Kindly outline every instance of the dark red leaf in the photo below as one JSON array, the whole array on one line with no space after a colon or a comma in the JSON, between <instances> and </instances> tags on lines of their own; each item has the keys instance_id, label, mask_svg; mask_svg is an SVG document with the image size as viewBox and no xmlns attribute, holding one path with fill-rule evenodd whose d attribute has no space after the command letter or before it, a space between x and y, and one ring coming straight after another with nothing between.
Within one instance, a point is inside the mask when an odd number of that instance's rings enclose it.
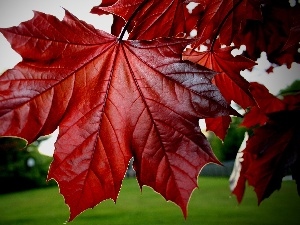
<instances>
[{"instance_id":1,"label":"dark red leaf","mask_svg":"<svg viewBox=\"0 0 300 225\"><path fill-rule=\"evenodd\" d=\"M286 104L275 96L271 94L265 86L256 82L251 82L250 84L249 91L250 89L252 95L256 102L256 105L252 106L250 110L250 111L247 112L241 125L250 128L259 125L264 125L268 120L268 119L267 115L271 113L281 111L287 108Z\"/></svg>"},{"instance_id":2,"label":"dark red leaf","mask_svg":"<svg viewBox=\"0 0 300 225\"><path fill-rule=\"evenodd\" d=\"M244 116L243 120L241 124L241 126L247 127L249 128L254 127L258 125L263 125L267 122L268 118L265 114L265 113L262 112L258 106L253 106Z\"/></svg>"},{"instance_id":3,"label":"dark red leaf","mask_svg":"<svg viewBox=\"0 0 300 225\"><path fill-rule=\"evenodd\" d=\"M292 174L297 183L299 196L300 194L300 181L299 170L300 156L299 152L300 138L300 133L299 129L300 123L299 117L300 111L300 95L298 94L285 99L285 104L290 105L289 109L285 109L278 111L273 110L269 111L267 122L262 126L255 129L252 137L247 141L247 145L243 152L243 159L241 163L242 166L236 186L232 191L236 195L239 202L242 200L245 188L245 182L248 181L249 185L253 186L258 198L258 203L267 198L276 190L280 190L282 178L286 175Z\"/></svg>"},{"instance_id":4,"label":"dark red leaf","mask_svg":"<svg viewBox=\"0 0 300 225\"><path fill-rule=\"evenodd\" d=\"M250 19L257 20L261 19L261 15L260 8L261 1L253 0L243 0L245 1L237 0L195 0L195 2L199 3L198 10L198 14L199 18L198 23L196 28L197 30L198 41L194 43L195 48L196 47L203 43L210 44L218 37L220 43L229 46L232 42L233 38L239 31L243 26L246 20Z\"/></svg>"},{"instance_id":5,"label":"dark red leaf","mask_svg":"<svg viewBox=\"0 0 300 225\"><path fill-rule=\"evenodd\" d=\"M208 130L212 131L223 141L227 133L227 130L231 122L231 117L229 116L222 116L224 117L210 118L206 118L205 120L206 126L206 130Z\"/></svg>"},{"instance_id":6,"label":"dark red leaf","mask_svg":"<svg viewBox=\"0 0 300 225\"><path fill-rule=\"evenodd\" d=\"M148 185L165 197L179 205L186 217L188 203L191 193L197 186L197 179L199 172L204 165L210 162L218 163L205 136L201 133L198 122L200 118L224 116L236 113L226 102L218 90L211 81L215 73L191 62L181 60L181 52L191 40L172 38L164 38L151 41L122 41L79 20L67 11L62 22L50 15L35 12L34 18L15 27L0 30L23 59L14 69L6 71L0 78L0 135L16 135L32 141L38 137L50 133L59 125L59 135L55 147L54 159L51 165L48 177L57 181L71 212L69 220L73 220L78 214L106 199L112 199L116 201L129 160L133 157L139 186Z\"/></svg>"},{"instance_id":7,"label":"dark red leaf","mask_svg":"<svg viewBox=\"0 0 300 225\"><path fill-rule=\"evenodd\" d=\"M183 54L183 58L199 64L220 73L214 77L214 82L220 90L222 94L225 98L229 104L232 100L244 108L248 107L255 104L251 95L248 89L250 84L240 75L240 71L246 69L253 67L256 63L244 57L239 55L234 57L231 53L233 47L227 47L225 48L221 48L214 51L209 51L199 52L191 49L187 49ZM221 122L224 118L217 120L216 119L216 124L212 125L213 121L209 121L210 127L222 140L226 132L229 124L230 118L226 118L226 122ZM220 127L219 125L224 125Z\"/></svg>"},{"instance_id":8,"label":"dark red leaf","mask_svg":"<svg viewBox=\"0 0 300 225\"><path fill-rule=\"evenodd\" d=\"M116 35L114 36L119 36L120 33L125 24L125 20L121 17L114 15L113 16L113 22L111 30L111 34ZM109 12L105 11L98 7L93 7L91 11L91 13L97 14L99 15L103 15L110 14ZM112 5L116 3L119 0L102 0L101 5L99 6L103 7L107 7Z\"/></svg>"},{"instance_id":9,"label":"dark red leaf","mask_svg":"<svg viewBox=\"0 0 300 225\"><path fill-rule=\"evenodd\" d=\"M285 103L287 111L288 110L296 110L300 107L299 96L299 92L299 91L295 93L297 94L290 93L289 95L285 95L282 101Z\"/></svg>"},{"instance_id":10,"label":"dark red leaf","mask_svg":"<svg viewBox=\"0 0 300 225\"><path fill-rule=\"evenodd\" d=\"M248 20L241 30L242 31L235 36L233 42L238 46L243 44L246 45L246 56L254 60L260 57L261 52L266 52L270 62L280 65L286 64L288 68L290 67L293 62L300 62L300 54L298 50L300 46L299 41L300 31L299 27L300 15L300 6L298 3L295 7L291 7L288 1L270 1L262 6L262 15L263 19L261 21L257 20Z\"/></svg>"},{"instance_id":11,"label":"dark red leaf","mask_svg":"<svg viewBox=\"0 0 300 225\"><path fill-rule=\"evenodd\" d=\"M249 89L257 104L260 109L263 113L268 114L270 113L284 110L286 106L285 106L284 102L275 96L271 94L267 88L263 85L256 82L251 82L250 85Z\"/></svg>"},{"instance_id":12,"label":"dark red leaf","mask_svg":"<svg viewBox=\"0 0 300 225\"><path fill-rule=\"evenodd\" d=\"M138 0L134 1L130 0L119 0L117 1L111 1L116 3L115 4L105 5L101 4L101 5L93 8L92 12L102 15L104 11L121 17L128 21L133 14L136 13L134 17L130 22L128 29L129 33L129 39L147 40L162 37L168 37L187 34L195 27L199 18L198 15L190 14L186 7L189 1L183 0Z\"/></svg>"},{"instance_id":13,"label":"dark red leaf","mask_svg":"<svg viewBox=\"0 0 300 225\"><path fill-rule=\"evenodd\" d=\"M256 129L253 136L248 140L246 149L243 152L242 169L238 183L233 192L241 202L244 193L245 183L248 180L249 185L253 186L256 193L259 203L266 198L267 198L276 190L280 190L282 178L291 171L298 184L298 189L300 184L298 168L299 168L299 160L300 156L298 147L300 138L299 126L300 126L299 115L300 111L283 111L269 115L274 116L278 118L269 120L264 126Z\"/></svg>"}]
</instances>

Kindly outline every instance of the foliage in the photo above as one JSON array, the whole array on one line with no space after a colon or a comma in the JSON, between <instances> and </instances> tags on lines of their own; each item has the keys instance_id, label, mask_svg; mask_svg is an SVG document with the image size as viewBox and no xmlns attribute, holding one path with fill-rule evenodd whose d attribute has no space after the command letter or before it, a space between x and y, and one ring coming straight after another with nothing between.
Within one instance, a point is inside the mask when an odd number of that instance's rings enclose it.
<instances>
[{"instance_id":1,"label":"foliage","mask_svg":"<svg viewBox=\"0 0 300 225\"><path fill-rule=\"evenodd\" d=\"M26 140L12 137L0 137L0 178L1 180L0 193L5 193L19 191L33 188L44 187L50 185L46 183L45 178L47 176L48 168L52 159L53 158L42 155L38 152L38 146L41 140L36 141L31 144L27 146Z\"/></svg>"},{"instance_id":2,"label":"foliage","mask_svg":"<svg viewBox=\"0 0 300 225\"><path fill-rule=\"evenodd\" d=\"M208 1L200 0L103 0L100 6L95 6L91 12L98 14L114 14L114 21L111 34L98 30L80 20L67 11L62 22L50 15L36 12L33 18L15 27L0 29L15 51L22 55L23 61L0 76L0 135L24 137L30 143L39 137L51 133L59 126L59 134L53 161L47 179L55 179L70 209L70 221L87 208L91 208L106 199L117 199L129 160L134 157L133 164L140 187L147 184L168 200L175 202L187 217L187 206L191 193L197 186L197 177L202 167L208 163L219 163L198 124L199 119L205 119L208 129L216 133L221 139L225 138L232 117L240 115L229 106L232 100L248 112L243 123L263 127L255 129L253 137L249 141L237 186L234 192L241 200L246 179L254 187L260 201L271 194L284 174L281 170L299 167L299 151L297 147L297 125L299 120L296 116L299 110L298 96L285 97L282 101L267 93L260 85L251 84L240 75L240 70L251 69L262 51L266 52L269 61L279 66L285 64L290 67L293 62L299 62L300 6L298 2L292 7L287 0L233 0L229 1L219 0ZM246 45L246 51L241 56L232 56L231 50ZM279 142L270 149L270 145L265 142L266 138L285 142L285 148ZM196 4L191 13L186 6L192 2ZM129 32L129 40L123 40L125 31ZM189 35L191 31L197 31L195 38ZM255 159L260 159L265 163L256 163ZM296 179L299 185L299 175L294 173ZM279 171L274 172L274 165Z\"/></svg>"},{"instance_id":3,"label":"foliage","mask_svg":"<svg viewBox=\"0 0 300 225\"><path fill-rule=\"evenodd\" d=\"M297 80L295 81L289 86L279 91L279 96L283 96L295 94L298 92L299 92L300 88L300 80Z\"/></svg>"},{"instance_id":4,"label":"foliage","mask_svg":"<svg viewBox=\"0 0 300 225\"><path fill-rule=\"evenodd\" d=\"M214 152L217 157L221 162L230 160L234 160L242 142L244 138L244 133L248 130L244 127L240 126L240 124L242 120L240 117L232 117L232 120L228 129L227 132L226 136L223 141L218 138L213 132L209 132L208 137L207 137Z\"/></svg>"},{"instance_id":5,"label":"foliage","mask_svg":"<svg viewBox=\"0 0 300 225\"><path fill-rule=\"evenodd\" d=\"M300 172L299 154L300 134L299 130L300 122L299 118L300 108L300 89L292 94L283 96L282 100L270 94L265 87L257 83L252 83L250 88L257 102L257 106L245 115L244 121L242 125L249 127L254 127L254 133L250 137L245 148L242 153L243 161L241 170L236 179L236 186L232 192L237 196L239 203L244 195L246 179L254 188L258 198L259 205L262 200L269 197L275 190L279 190L281 187L282 178L287 175L292 175L297 183L297 189L300 196L300 186L299 184ZM296 81L292 87L296 87ZM286 90L292 90L289 86ZM257 127L258 124L262 125Z\"/></svg>"}]
</instances>

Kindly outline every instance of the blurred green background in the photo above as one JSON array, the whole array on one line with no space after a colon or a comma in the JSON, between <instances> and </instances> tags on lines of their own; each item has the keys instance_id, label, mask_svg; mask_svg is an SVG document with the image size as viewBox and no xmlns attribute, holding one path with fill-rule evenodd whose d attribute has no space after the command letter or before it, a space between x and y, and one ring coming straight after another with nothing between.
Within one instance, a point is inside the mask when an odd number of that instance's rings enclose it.
<instances>
[{"instance_id":1,"label":"blurred green background","mask_svg":"<svg viewBox=\"0 0 300 225\"><path fill-rule=\"evenodd\" d=\"M239 206L235 197L230 195L227 178L205 177L199 177L199 189L196 189L193 193L188 206L188 218L185 220L178 206L170 202L166 202L160 195L154 192L151 188L144 187L141 193L135 178L125 178L116 204L110 200L105 201L101 203L93 209L88 209L77 217L69 224L74 225L113 224L128 225L150 225L169 224L176 225L178 224L189 225L281 225L285 224L292 225L298 225L300 220L299 210L300 208L300 199L297 193L294 181L284 181L281 190L275 193L268 199L264 201L258 207L256 198L252 189L248 188L245 197ZM64 203L63 197L58 192L58 187L51 187L40 189L30 190L22 192L0 195L0 224L7 225L51 225L62 224L68 219L69 215L68 207Z\"/></svg>"},{"instance_id":2,"label":"blurred green background","mask_svg":"<svg viewBox=\"0 0 300 225\"><path fill-rule=\"evenodd\" d=\"M48 183L46 181L49 166L52 160L52 157L46 156L39 153L38 148L39 144L43 141L47 139L47 137L41 138L31 144L27 146L27 141L23 139L15 137L0 137L0 183L1 181L0 190L0 194L31 189L34 188L39 188L54 185L56 183L52 181Z\"/></svg>"}]
</instances>

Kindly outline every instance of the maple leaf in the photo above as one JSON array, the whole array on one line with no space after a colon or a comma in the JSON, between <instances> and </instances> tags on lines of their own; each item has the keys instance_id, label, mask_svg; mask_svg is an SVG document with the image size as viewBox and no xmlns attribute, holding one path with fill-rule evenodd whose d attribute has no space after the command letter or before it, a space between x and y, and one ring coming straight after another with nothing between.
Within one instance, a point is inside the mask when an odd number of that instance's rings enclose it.
<instances>
[{"instance_id":1,"label":"maple leaf","mask_svg":"<svg viewBox=\"0 0 300 225\"><path fill-rule=\"evenodd\" d=\"M125 24L125 20L121 17L114 15L113 16L113 21L111 29L111 34L117 36L121 33L122 29L123 28ZM109 12L105 11L98 7L93 7L90 12L94 14L103 15L111 14ZM107 7L112 5L116 3L119 0L102 0L101 5L99 6L103 7Z\"/></svg>"},{"instance_id":2,"label":"maple leaf","mask_svg":"<svg viewBox=\"0 0 300 225\"><path fill-rule=\"evenodd\" d=\"M265 86L256 82L251 82L250 85L249 89L252 95L256 102L256 105L252 106L251 107L244 117L244 119L241 125L249 128L253 127L257 125L264 125L268 120L268 119L267 115L271 113L281 111L286 109L286 104L275 96L271 94Z\"/></svg>"},{"instance_id":3,"label":"maple leaf","mask_svg":"<svg viewBox=\"0 0 300 225\"><path fill-rule=\"evenodd\" d=\"M204 43L208 45L215 41L216 38L218 38L220 43L228 46L231 44L234 37L240 30L247 19L257 20L261 19L261 14L260 9L261 1L251 0L243 0L245 1L237 0L195 0L196 3L198 3L197 10L199 19L196 27L198 40L192 44L196 47Z\"/></svg>"},{"instance_id":4,"label":"maple leaf","mask_svg":"<svg viewBox=\"0 0 300 225\"><path fill-rule=\"evenodd\" d=\"M87 208L91 208L107 198L116 201L129 160L134 156L134 166L140 186L148 185L165 197L180 206L185 216L187 215L187 204L192 192L197 186L197 179L199 172L204 165L211 162L218 163L205 136L201 133L198 123L200 118L223 116L236 113L226 102L217 88L211 81L215 72L181 59L182 51L191 40L172 38L163 38L151 41L123 41L107 33L95 29L67 12L62 22L50 15L36 12L31 20L22 23L17 27L0 29L2 33L9 41L14 49L23 57L23 61L10 70L6 71L0 78L0 135L15 135L25 138L31 142L40 136L53 132L59 125L59 134L55 147L54 158L49 170L48 179L54 179L58 182L61 192L70 208L70 221Z\"/></svg>"},{"instance_id":5,"label":"maple leaf","mask_svg":"<svg viewBox=\"0 0 300 225\"><path fill-rule=\"evenodd\" d=\"M279 111L286 109L284 108L286 107L284 102L276 97L277 96L272 95L267 88L263 85L257 82L251 82L250 85L249 89L256 102L258 107L266 114Z\"/></svg>"},{"instance_id":6,"label":"maple leaf","mask_svg":"<svg viewBox=\"0 0 300 225\"><path fill-rule=\"evenodd\" d=\"M243 153L242 167L236 187L232 190L240 203L244 194L245 186L245 182L248 181L249 185L253 186L258 198L258 203L269 197L275 190L279 190L281 186L282 178L291 172L298 185L298 192L300 196L300 183L299 168L300 162L299 149L298 147L300 143L299 120L299 110L293 111L282 111L270 114L268 122L254 131L254 135L247 141L247 146Z\"/></svg>"},{"instance_id":7,"label":"maple leaf","mask_svg":"<svg viewBox=\"0 0 300 225\"><path fill-rule=\"evenodd\" d=\"M190 14L186 6L191 1L181 0L138 0L134 1L130 0L116 0L112 1L108 1L93 8L91 12L101 15L105 13L105 12L110 13L131 22L128 28L129 35L129 39L147 40L162 37L167 37L176 36L180 34L188 34L196 25L199 18L199 15ZM120 27L121 22L118 20L116 23L118 23Z\"/></svg>"},{"instance_id":8,"label":"maple leaf","mask_svg":"<svg viewBox=\"0 0 300 225\"><path fill-rule=\"evenodd\" d=\"M241 156L237 156L242 158L240 173L233 179L237 180L236 185L232 189L232 193L236 195L239 202L241 202L244 194L246 181L248 181L249 185L253 186L258 198L258 203L269 197L275 190L279 190L281 186L282 177L291 173L297 184L298 192L300 196L300 180L299 167L300 163L299 144L300 136L299 127L300 123L299 116L300 97L299 93L285 96L283 100L277 98L268 92L268 91L263 85L253 82L250 89L258 105L251 109L250 113L245 115L245 120L242 125L254 126L258 124L263 126L256 127L253 134L247 142L246 148L242 152ZM251 113L253 111L256 113Z\"/></svg>"},{"instance_id":9,"label":"maple leaf","mask_svg":"<svg viewBox=\"0 0 300 225\"><path fill-rule=\"evenodd\" d=\"M239 46L244 44L246 46L245 56L254 60L260 57L261 52L266 52L270 62L279 65L286 64L289 69L293 62L300 62L300 55L298 51L299 47L300 47L299 42L300 31L299 26L300 16L300 5L298 4L291 8L289 1L268 1L267 3L262 5L261 9L262 13L262 20L247 20L245 24L238 34L235 35L233 41L235 45Z\"/></svg>"},{"instance_id":10,"label":"maple leaf","mask_svg":"<svg viewBox=\"0 0 300 225\"><path fill-rule=\"evenodd\" d=\"M217 136L223 141L227 133L228 128L231 122L231 117L229 116L221 116L223 117L211 118L206 118L205 121L206 126L206 130L211 131L213 131L216 135Z\"/></svg>"},{"instance_id":11,"label":"maple leaf","mask_svg":"<svg viewBox=\"0 0 300 225\"><path fill-rule=\"evenodd\" d=\"M258 125L263 125L268 121L268 117L262 112L258 106L253 106L249 111L248 110L244 116L243 120L241 124L241 126L247 127L249 128L254 127Z\"/></svg>"},{"instance_id":12,"label":"maple leaf","mask_svg":"<svg viewBox=\"0 0 300 225\"><path fill-rule=\"evenodd\" d=\"M240 71L245 69L252 68L256 63L242 56L238 55L234 57L231 53L234 47L226 47L213 50L205 51L201 52L190 49L185 50L183 54L183 58L185 59L206 67L219 73L219 74L215 76L213 81L218 87L228 103L230 103L232 100L244 108L255 105L255 103L249 90L249 83L240 75ZM221 117L216 119L206 119L207 124L209 129L214 132L222 139L224 139L226 132L231 120L225 117Z\"/></svg>"}]
</instances>

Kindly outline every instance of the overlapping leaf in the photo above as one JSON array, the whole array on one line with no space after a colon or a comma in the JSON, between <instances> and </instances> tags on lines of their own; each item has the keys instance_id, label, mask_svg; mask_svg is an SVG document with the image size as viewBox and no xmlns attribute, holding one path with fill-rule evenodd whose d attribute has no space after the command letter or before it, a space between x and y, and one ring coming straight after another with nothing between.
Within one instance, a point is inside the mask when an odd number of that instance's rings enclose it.
<instances>
[{"instance_id":1,"label":"overlapping leaf","mask_svg":"<svg viewBox=\"0 0 300 225\"><path fill-rule=\"evenodd\" d=\"M254 130L254 134L248 139L246 148L242 151L242 165L240 173L234 179L238 180L232 191L237 197L238 201L241 202L244 194L246 181L248 181L249 185L253 186L258 198L258 203L267 198L276 190L280 189L283 176L291 174L296 181L298 186L298 192L300 195L300 178L299 173L300 157L298 145L300 144L299 139L300 135L299 128L300 123L299 116L299 94L287 96L282 101L272 95L261 85L254 83L252 85L252 91L257 98L258 105L254 109L257 114L250 114L253 109L245 116L246 122L242 124L252 126L262 123L262 125ZM258 118L263 118L262 115L264 115L265 121Z\"/></svg>"},{"instance_id":2,"label":"overlapping leaf","mask_svg":"<svg viewBox=\"0 0 300 225\"><path fill-rule=\"evenodd\" d=\"M199 16L189 13L186 7L190 1L182 0L138 0L134 1L130 0L116 0L114 1L108 1L103 3L99 6L93 8L91 12L101 15L106 12L122 18L127 21L131 21L128 27L129 35L129 39L149 40L160 37L169 37L176 36L180 34L188 34L196 26ZM121 26L122 22L118 19L115 23L119 27ZM131 20L132 14L135 17Z\"/></svg>"},{"instance_id":3,"label":"overlapping leaf","mask_svg":"<svg viewBox=\"0 0 300 225\"><path fill-rule=\"evenodd\" d=\"M286 106L282 101L270 93L266 87L256 82L251 82L249 89L257 104L252 106L249 112L247 112L241 125L242 125L249 128L259 125L264 125L268 120L267 114L268 116L268 114L284 110Z\"/></svg>"},{"instance_id":4,"label":"overlapping leaf","mask_svg":"<svg viewBox=\"0 0 300 225\"><path fill-rule=\"evenodd\" d=\"M261 16L260 7L261 1L253 0L243 0L245 1L237 0L211 0L213 1L205 0L195 0L195 2L200 4L197 7L199 19L196 27L198 39L193 45L196 47L204 43L209 44L213 42L218 37L220 43L229 46L231 43L235 35L239 32L246 20L250 19L255 20L260 20Z\"/></svg>"},{"instance_id":5,"label":"overlapping leaf","mask_svg":"<svg viewBox=\"0 0 300 225\"><path fill-rule=\"evenodd\" d=\"M233 41L237 46L244 44L246 46L246 56L254 60L260 57L261 52L266 52L270 62L280 65L286 64L289 68L293 62L300 62L300 53L298 52L299 46L299 38L300 32L299 25L300 5L297 3L295 7L291 7L289 1L285 0L286 1L271 1L264 5L262 5L262 15L263 19L261 21L255 20L248 20L240 31L235 37Z\"/></svg>"},{"instance_id":6,"label":"overlapping leaf","mask_svg":"<svg viewBox=\"0 0 300 225\"><path fill-rule=\"evenodd\" d=\"M209 51L199 52L191 49L187 49L183 54L184 59L186 59L198 64L206 67L220 73L214 77L214 82L218 87L228 103L230 103L232 100L244 108L246 108L255 104L251 94L248 89L249 89L249 83L240 75L240 71L245 69L252 68L256 63L244 57L239 55L234 57L231 53L233 47L227 47L225 48L220 48L214 51ZM207 120L208 128L213 131L222 139L224 139L228 127L231 120L228 118L223 118L221 117L216 119L211 120Z\"/></svg>"},{"instance_id":7,"label":"overlapping leaf","mask_svg":"<svg viewBox=\"0 0 300 225\"><path fill-rule=\"evenodd\" d=\"M10 70L6 71L0 78L0 135L16 135L27 139L31 142L40 136L50 133L59 125L59 133L53 161L51 165L48 177L57 181L71 212L70 221L85 209L93 207L103 200L111 198L116 201L129 160L133 157L139 185L149 185L162 195L180 206L185 216L188 201L193 190L197 185L197 177L200 170L204 165L210 162L218 163L205 137L200 131L198 123L199 118L224 116L235 112L228 105L211 81L215 73L200 66L181 60L181 53L190 40L165 38L152 41L122 41L79 20L68 12L62 21L46 14L35 12L34 18L15 27L0 30L9 41L14 49L23 57L23 61Z\"/></svg>"},{"instance_id":8,"label":"overlapping leaf","mask_svg":"<svg viewBox=\"0 0 300 225\"><path fill-rule=\"evenodd\" d=\"M270 120L263 126L255 130L254 135L248 140L246 149L243 152L243 160L241 173L237 185L233 191L240 202L244 194L245 186L245 182L248 181L249 185L253 186L256 193L259 203L266 198L268 198L275 190L279 190L281 186L282 178L291 172L298 185L298 194L300 189L299 184L300 184L299 167L300 163L299 156L299 134L299 120L298 116L300 112L299 111L283 111L269 115Z\"/></svg>"},{"instance_id":9,"label":"overlapping leaf","mask_svg":"<svg viewBox=\"0 0 300 225\"><path fill-rule=\"evenodd\" d=\"M121 17L116 15L113 15L113 21L111 29L111 34L116 35L114 36L119 36L125 24L125 20ZM105 11L98 7L94 7L91 9L91 13L97 14L100 15L110 14L109 12ZM111 6L117 2L119 0L102 0L100 6L102 7L106 7Z\"/></svg>"}]
</instances>

